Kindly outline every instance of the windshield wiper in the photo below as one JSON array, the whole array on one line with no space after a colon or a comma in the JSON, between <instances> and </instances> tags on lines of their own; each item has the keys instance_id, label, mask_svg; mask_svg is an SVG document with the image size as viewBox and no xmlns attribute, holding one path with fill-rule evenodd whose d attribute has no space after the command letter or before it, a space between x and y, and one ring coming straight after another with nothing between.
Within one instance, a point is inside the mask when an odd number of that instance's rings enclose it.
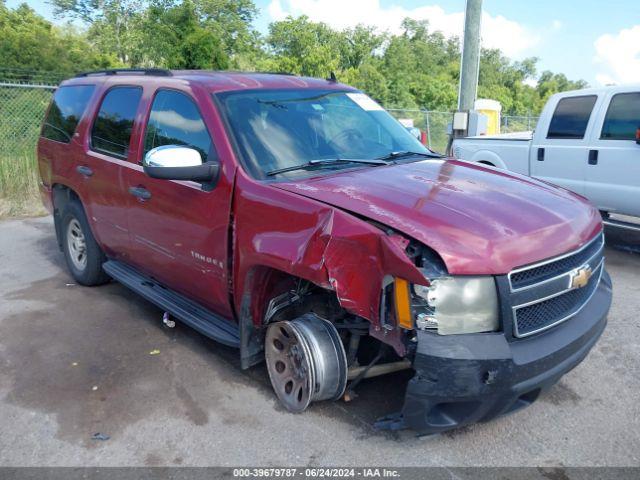
<instances>
[{"instance_id":1,"label":"windshield wiper","mask_svg":"<svg viewBox=\"0 0 640 480\"><path fill-rule=\"evenodd\" d=\"M395 151L381 157L377 157L377 160L388 161L406 157L417 156L428 158L444 158L444 156L433 152L428 153L426 152L402 151Z\"/></svg>"},{"instance_id":2,"label":"windshield wiper","mask_svg":"<svg viewBox=\"0 0 640 480\"><path fill-rule=\"evenodd\" d=\"M311 160L305 163L273 170L266 173L267 176L272 176L283 173L299 170L310 169L323 166L331 165L335 165L347 163L355 163L375 165L388 165L389 162L382 159L349 159L335 158L333 159L325 159Z\"/></svg>"},{"instance_id":3,"label":"windshield wiper","mask_svg":"<svg viewBox=\"0 0 640 480\"><path fill-rule=\"evenodd\" d=\"M329 91L313 96L309 97L295 98L288 98L272 100L260 100L262 99L257 100L258 103L270 105L274 106L279 105L285 103L300 102L304 102L318 100L332 94L343 93L339 91Z\"/></svg>"}]
</instances>

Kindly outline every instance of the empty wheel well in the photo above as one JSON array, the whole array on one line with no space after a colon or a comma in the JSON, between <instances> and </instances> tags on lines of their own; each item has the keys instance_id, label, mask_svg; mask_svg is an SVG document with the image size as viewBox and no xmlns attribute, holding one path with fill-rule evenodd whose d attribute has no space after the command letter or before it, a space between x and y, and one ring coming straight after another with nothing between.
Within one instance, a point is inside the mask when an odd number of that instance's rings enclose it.
<instances>
[{"instance_id":1,"label":"empty wheel well","mask_svg":"<svg viewBox=\"0 0 640 480\"><path fill-rule=\"evenodd\" d=\"M263 345L267 324L277 321L292 320L307 313L313 313L334 323L350 315L340 305L334 292L323 288L309 281L279 270L263 266L257 266L250 271L246 279L239 316L242 367L246 368L261 362L263 358Z\"/></svg>"},{"instance_id":2,"label":"empty wheel well","mask_svg":"<svg viewBox=\"0 0 640 480\"><path fill-rule=\"evenodd\" d=\"M248 290L244 298L240 321L243 368L262 361L264 338L268 325L274 322L294 320L308 314L314 314L329 321L336 327L345 349L349 366L366 364L374 358L380 350L383 342L369 335L370 322L363 318L353 315L341 307L334 291L328 290L301 278L273 269L259 268L252 271L253 279L249 284L254 286L256 290ZM385 348L385 353L379 360L383 362L398 360L392 348ZM255 300L250 303L249 296ZM248 311L254 312L247 316Z\"/></svg>"},{"instance_id":3,"label":"empty wheel well","mask_svg":"<svg viewBox=\"0 0 640 480\"><path fill-rule=\"evenodd\" d=\"M334 292L321 287L307 280L267 266L255 266L249 272L244 283L241 311L241 317L249 316L253 325L257 327L263 326L273 321L291 319L306 313L314 312L326 318L333 317L346 313L341 307Z\"/></svg>"}]
</instances>

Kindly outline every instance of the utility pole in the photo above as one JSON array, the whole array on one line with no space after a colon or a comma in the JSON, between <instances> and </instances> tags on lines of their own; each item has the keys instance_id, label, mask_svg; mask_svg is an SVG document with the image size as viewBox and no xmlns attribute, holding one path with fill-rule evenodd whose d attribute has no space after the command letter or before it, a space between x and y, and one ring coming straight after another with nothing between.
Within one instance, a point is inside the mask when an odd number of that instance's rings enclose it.
<instances>
[{"instance_id":1,"label":"utility pole","mask_svg":"<svg viewBox=\"0 0 640 480\"><path fill-rule=\"evenodd\" d=\"M480 49L481 38L480 34L482 7L482 0L466 0L465 11L464 38L461 62L459 91L457 112L454 113L451 131L446 151L447 154L451 155L452 144L455 138L468 136L469 130L477 130L477 128L470 128L472 121L477 127L478 115L472 112L476 98L479 73Z\"/></svg>"},{"instance_id":2,"label":"utility pole","mask_svg":"<svg viewBox=\"0 0 640 480\"><path fill-rule=\"evenodd\" d=\"M473 109L476 97L479 73L481 29L482 0L466 0L464 34L464 40L461 63L458 111L468 111Z\"/></svg>"}]
</instances>

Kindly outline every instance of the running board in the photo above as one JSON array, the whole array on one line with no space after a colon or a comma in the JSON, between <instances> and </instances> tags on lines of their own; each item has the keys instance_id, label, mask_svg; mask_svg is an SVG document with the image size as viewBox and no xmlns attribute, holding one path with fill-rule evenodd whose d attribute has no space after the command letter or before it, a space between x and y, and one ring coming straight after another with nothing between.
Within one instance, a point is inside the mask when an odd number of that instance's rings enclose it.
<instances>
[{"instance_id":1,"label":"running board","mask_svg":"<svg viewBox=\"0 0 640 480\"><path fill-rule=\"evenodd\" d=\"M604 224L611 227L625 229L640 232L640 224L638 224L616 220L608 219L603 221Z\"/></svg>"},{"instance_id":2,"label":"running board","mask_svg":"<svg viewBox=\"0 0 640 480\"><path fill-rule=\"evenodd\" d=\"M111 277L169 313L176 318L208 337L220 343L236 348L240 347L239 331L237 325L217 315L193 301L182 295L163 286L151 278L143 275L133 268L121 262L110 260L103 264L104 271Z\"/></svg>"}]
</instances>

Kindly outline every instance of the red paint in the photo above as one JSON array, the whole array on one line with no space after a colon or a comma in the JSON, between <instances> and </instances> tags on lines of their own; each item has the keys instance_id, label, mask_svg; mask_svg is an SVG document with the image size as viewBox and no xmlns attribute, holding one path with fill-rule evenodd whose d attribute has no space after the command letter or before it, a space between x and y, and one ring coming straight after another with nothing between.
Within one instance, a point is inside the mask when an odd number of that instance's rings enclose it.
<instances>
[{"instance_id":1,"label":"red paint","mask_svg":"<svg viewBox=\"0 0 640 480\"><path fill-rule=\"evenodd\" d=\"M249 313L254 323L261 324L268 301L279 288L287 288L287 277L293 275L334 291L345 310L372 321L371 333L393 345L399 353L405 352L397 332L386 335L379 327L379 302L383 276L398 276L419 284L426 281L404 253L410 237L428 245L442 256L451 274L503 274L516 267L578 248L601 228L598 212L578 196L534 180L457 161L426 161L403 165L356 169L292 183L270 183L253 180L242 170L211 97L211 92L260 88L328 88L345 89L349 87L320 80L273 75L182 73L169 77L114 76L73 79L64 84L97 84L92 101L70 145L40 139L38 150L44 197L50 195L47 186L66 186L76 192L83 203L96 237L108 255L127 261L179 291L187 294L228 319L241 313L244 299L250 299ZM197 103L212 137L221 166L219 180L213 191L205 192L195 183L151 179L144 174L140 165L145 127L154 94L159 87L177 89L191 96ZM141 85L143 89L127 159L120 160L90 151L89 137L92 119L106 90L113 85ZM144 186L153 194L151 201L141 202L127 192L131 186ZM77 165L91 166L95 175L85 179L75 171ZM396 233L385 232L363 219L369 219L392 228Z\"/></svg>"},{"instance_id":2,"label":"red paint","mask_svg":"<svg viewBox=\"0 0 640 480\"><path fill-rule=\"evenodd\" d=\"M504 274L515 268L563 253L581 246L601 229L601 220L598 211L577 195L530 178L455 160L429 160L403 165L363 169L292 183L281 183L274 186L321 201L389 226L429 246L442 256L451 274Z\"/></svg>"}]
</instances>

